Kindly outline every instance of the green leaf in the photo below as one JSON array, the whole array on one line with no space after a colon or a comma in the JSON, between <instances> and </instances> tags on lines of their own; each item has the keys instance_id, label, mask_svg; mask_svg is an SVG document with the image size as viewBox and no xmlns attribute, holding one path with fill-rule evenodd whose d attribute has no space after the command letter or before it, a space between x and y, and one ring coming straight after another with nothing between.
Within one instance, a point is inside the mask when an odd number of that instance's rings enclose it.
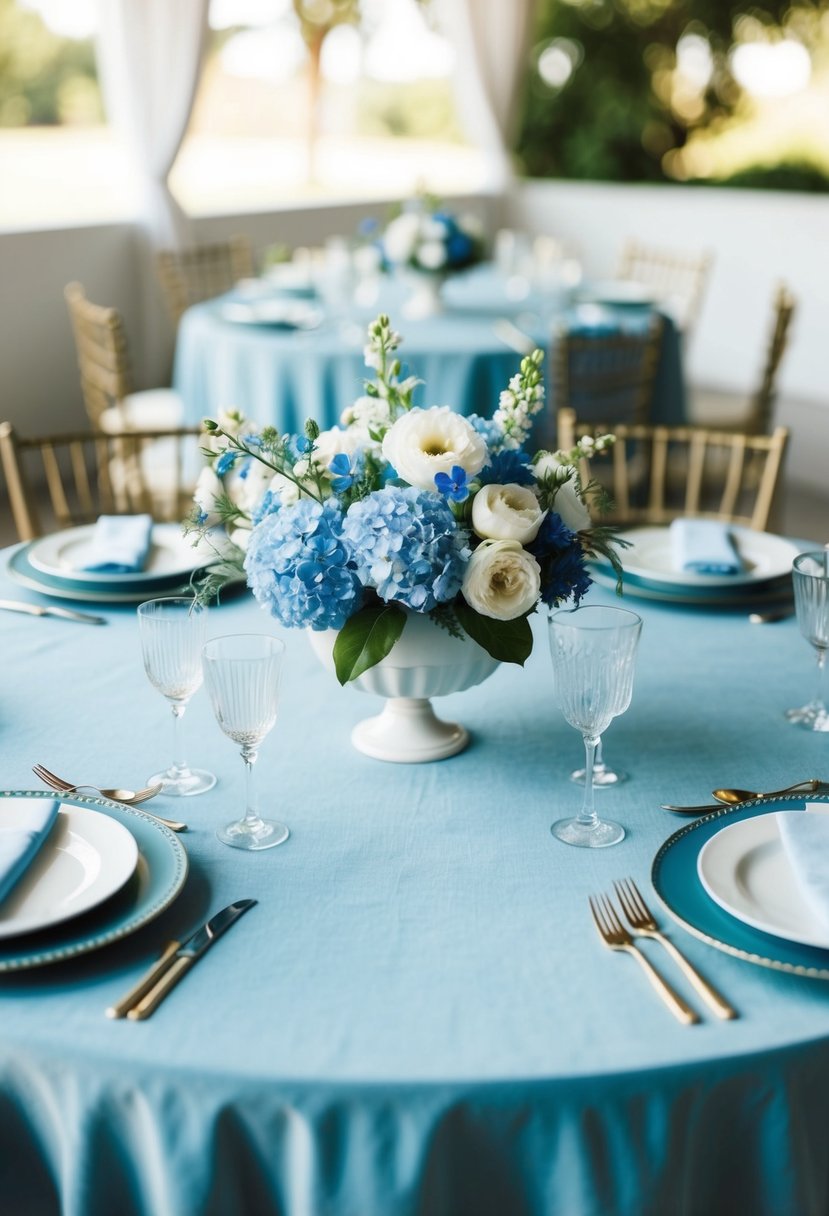
<instances>
[{"instance_id":1,"label":"green leaf","mask_svg":"<svg viewBox=\"0 0 829 1216\"><path fill-rule=\"evenodd\" d=\"M463 600L458 600L455 606L455 613L465 632L497 661L516 663L523 666L532 651L533 641L531 629L526 615L510 620L504 621L480 615Z\"/></svg>"},{"instance_id":2,"label":"green leaf","mask_svg":"<svg viewBox=\"0 0 829 1216\"><path fill-rule=\"evenodd\" d=\"M340 631L333 649L333 654L337 678L342 685L354 679L386 657L402 633L406 620L406 613L397 605L379 602L367 605L349 619Z\"/></svg>"}]
</instances>

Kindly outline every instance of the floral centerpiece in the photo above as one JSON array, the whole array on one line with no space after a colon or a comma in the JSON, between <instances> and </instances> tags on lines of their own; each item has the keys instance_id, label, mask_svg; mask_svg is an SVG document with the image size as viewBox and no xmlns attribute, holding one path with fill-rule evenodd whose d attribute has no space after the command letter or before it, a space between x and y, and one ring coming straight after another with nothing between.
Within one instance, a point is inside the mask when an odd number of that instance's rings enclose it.
<instances>
[{"instance_id":1,"label":"floral centerpiece","mask_svg":"<svg viewBox=\"0 0 829 1216\"><path fill-rule=\"evenodd\" d=\"M404 315L414 318L429 316L442 311L441 287L448 274L466 269L481 260L484 248L482 227L474 216L458 216L440 207L432 200L422 198L402 211L388 222L379 239L383 261L411 284L412 293L402 306Z\"/></svg>"},{"instance_id":2,"label":"floral centerpiece","mask_svg":"<svg viewBox=\"0 0 829 1216\"><path fill-rule=\"evenodd\" d=\"M285 626L337 631L332 657L341 684L355 679L389 655L413 616L426 616L455 638L472 638L493 660L524 664L534 644L529 619L540 605L577 604L591 583L584 558L603 553L620 570L610 531L592 524L587 502L592 490L580 484L576 465L581 451L605 448L613 438L585 439L571 452L540 452L530 457L524 447L544 400L540 350L522 359L491 418L461 416L445 404L419 409L411 402L417 379L400 379L399 338L384 315L369 325L365 359L374 376L337 426L324 431L311 419L300 436L257 426L238 412L205 422L207 463L198 480L192 526L202 535L222 523L231 544L202 586L206 596L242 569L257 601Z\"/></svg>"}]
</instances>

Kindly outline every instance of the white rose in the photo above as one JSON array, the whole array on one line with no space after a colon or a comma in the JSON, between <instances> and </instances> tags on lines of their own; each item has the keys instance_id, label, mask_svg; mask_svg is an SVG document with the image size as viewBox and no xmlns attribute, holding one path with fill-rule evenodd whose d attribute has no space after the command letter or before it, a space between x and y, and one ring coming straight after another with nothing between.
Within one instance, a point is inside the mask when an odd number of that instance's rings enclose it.
<instances>
[{"instance_id":1,"label":"white rose","mask_svg":"<svg viewBox=\"0 0 829 1216\"><path fill-rule=\"evenodd\" d=\"M535 539L545 514L541 508L534 492L530 487L511 483L504 485L490 484L483 487L475 496L472 508L472 526L477 535L483 539L514 540L524 544Z\"/></svg>"},{"instance_id":2,"label":"white rose","mask_svg":"<svg viewBox=\"0 0 829 1216\"><path fill-rule=\"evenodd\" d=\"M462 589L464 598L473 609L482 615L499 620L512 620L525 614L537 603L540 593L541 570L537 562L516 540L483 541L473 553L466 567Z\"/></svg>"},{"instance_id":3,"label":"white rose","mask_svg":"<svg viewBox=\"0 0 829 1216\"><path fill-rule=\"evenodd\" d=\"M447 261L446 246L442 243L432 240L421 242L416 251L416 258L418 265L427 270L434 271L442 269Z\"/></svg>"},{"instance_id":4,"label":"white rose","mask_svg":"<svg viewBox=\"0 0 829 1216\"><path fill-rule=\"evenodd\" d=\"M590 512L580 496L573 477L562 484L557 491L554 502L553 509L561 518L567 528L574 532L590 529L592 523Z\"/></svg>"},{"instance_id":5,"label":"white rose","mask_svg":"<svg viewBox=\"0 0 829 1216\"><path fill-rule=\"evenodd\" d=\"M418 238L420 222L416 214L409 212L405 212L390 222L385 231L383 241L386 254L390 261L404 263L408 261L412 254Z\"/></svg>"},{"instance_id":6,"label":"white rose","mask_svg":"<svg viewBox=\"0 0 829 1216\"><path fill-rule=\"evenodd\" d=\"M423 409L415 408L398 418L383 438L382 453L392 465L400 477L413 486L426 490L435 490L434 476L439 472L450 473L453 466L461 466L470 478L475 476L483 467L487 459L487 448L483 439L466 419L446 406Z\"/></svg>"}]
</instances>

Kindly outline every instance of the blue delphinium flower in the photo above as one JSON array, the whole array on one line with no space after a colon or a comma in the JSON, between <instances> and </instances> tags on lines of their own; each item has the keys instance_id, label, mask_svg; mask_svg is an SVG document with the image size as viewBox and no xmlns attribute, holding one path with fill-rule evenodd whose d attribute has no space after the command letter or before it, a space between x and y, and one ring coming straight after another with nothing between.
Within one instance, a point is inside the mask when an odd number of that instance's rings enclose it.
<instances>
[{"instance_id":1,"label":"blue delphinium flower","mask_svg":"<svg viewBox=\"0 0 829 1216\"><path fill-rule=\"evenodd\" d=\"M440 494L452 501L460 503L465 501L469 496L470 492L465 471L462 466L454 465L451 470L451 475L444 472L438 472L434 479L437 490Z\"/></svg>"},{"instance_id":2,"label":"blue delphinium flower","mask_svg":"<svg viewBox=\"0 0 829 1216\"><path fill-rule=\"evenodd\" d=\"M541 570L541 600L550 607L572 599L576 607L593 582L585 567L585 557L576 534L569 529L558 514L552 511L547 514L535 539L525 547L538 559Z\"/></svg>"},{"instance_id":3,"label":"blue delphinium flower","mask_svg":"<svg viewBox=\"0 0 829 1216\"><path fill-rule=\"evenodd\" d=\"M296 453L300 456L306 455L312 449L312 442L306 435L302 435L295 438L293 445Z\"/></svg>"},{"instance_id":4,"label":"blue delphinium flower","mask_svg":"<svg viewBox=\"0 0 829 1216\"><path fill-rule=\"evenodd\" d=\"M248 582L257 600L287 627L309 627L316 630L339 629L361 605L362 587L348 560L348 553L342 539L343 514L336 500L330 499L323 504L305 497L292 507L267 515L252 533L245 559Z\"/></svg>"},{"instance_id":5,"label":"blue delphinium flower","mask_svg":"<svg viewBox=\"0 0 829 1216\"><path fill-rule=\"evenodd\" d=\"M343 493L351 487L355 478L348 455L344 453L337 453L329 463L328 468L334 475L331 480L331 485L335 493Z\"/></svg>"},{"instance_id":6,"label":"blue delphinium flower","mask_svg":"<svg viewBox=\"0 0 829 1216\"><path fill-rule=\"evenodd\" d=\"M419 612L428 612L439 603L451 601L460 589L465 566L470 554L465 534L458 526L448 505L434 494L411 487L387 486L351 506L345 517L343 536L348 545L361 582L376 589L380 599L402 603Z\"/></svg>"},{"instance_id":7,"label":"blue delphinium flower","mask_svg":"<svg viewBox=\"0 0 829 1216\"><path fill-rule=\"evenodd\" d=\"M242 454L239 450L227 449L221 455L216 462L215 471L220 478L230 471L236 461Z\"/></svg>"},{"instance_id":8,"label":"blue delphinium flower","mask_svg":"<svg viewBox=\"0 0 829 1216\"><path fill-rule=\"evenodd\" d=\"M506 449L491 455L488 465L479 473L477 478L481 485L492 484L504 485L508 484L531 485L535 483L535 475L529 464L527 454L520 449Z\"/></svg>"}]
</instances>

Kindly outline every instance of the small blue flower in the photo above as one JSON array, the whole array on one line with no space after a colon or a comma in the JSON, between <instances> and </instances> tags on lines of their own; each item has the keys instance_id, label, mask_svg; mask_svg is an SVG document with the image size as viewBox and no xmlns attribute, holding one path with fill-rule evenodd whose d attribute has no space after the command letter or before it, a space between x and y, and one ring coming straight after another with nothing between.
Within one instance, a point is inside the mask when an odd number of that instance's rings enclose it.
<instances>
[{"instance_id":1,"label":"small blue flower","mask_svg":"<svg viewBox=\"0 0 829 1216\"><path fill-rule=\"evenodd\" d=\"M222 477L231 470L234 464L241 454L238 450L228 449L221 454L216 464L215 469L218 476Z\"/></svg>"},{"instance_id":2,"label":"small blue flower","mask_svg":"<svg viewBox=\"0 0 829 1216\"><path fill-rule=\"evenodd\" d=\"M312 441L304 435L296 438L294 445L296 452L300 455L305 455L312 449Z\"/></svg>"},{"instance_id":3,"label":"small blue flower","mask_svg":"<svg viewBox=\"0 0 829 1216\"><path fill-rule=\"evenodd\" d=\"M338 453L332 459L328 466L329 470L334 474L331 483L334 493L343 493L351 487L355 479L348 455L344 453Z\"/></svg>"},{"instance_id":4,"label":"small blue flower","mask_svg":"<svg viewBox=\"0 0 829 1216\"><path fill-rule=\"evenodd\" d=\"M254 434L250 434L243 437L243 441L246 446L251 447L258 448L262 446L262 440L261 436Z\"/></svg>"},{"instance_id":5,"label":"small blue flower","mask_svg":"<svg viewBox=\"0 0 829 1216\"><path fill-rule=\"evenodd\" d=\"M434 479L436 487L439 493L452 501L460 503L466 500L469 496L470 491L466 481L466 471L460 466L452 466L451 474L440 472L436 474Z\"/></svg>"}]
</instances>

